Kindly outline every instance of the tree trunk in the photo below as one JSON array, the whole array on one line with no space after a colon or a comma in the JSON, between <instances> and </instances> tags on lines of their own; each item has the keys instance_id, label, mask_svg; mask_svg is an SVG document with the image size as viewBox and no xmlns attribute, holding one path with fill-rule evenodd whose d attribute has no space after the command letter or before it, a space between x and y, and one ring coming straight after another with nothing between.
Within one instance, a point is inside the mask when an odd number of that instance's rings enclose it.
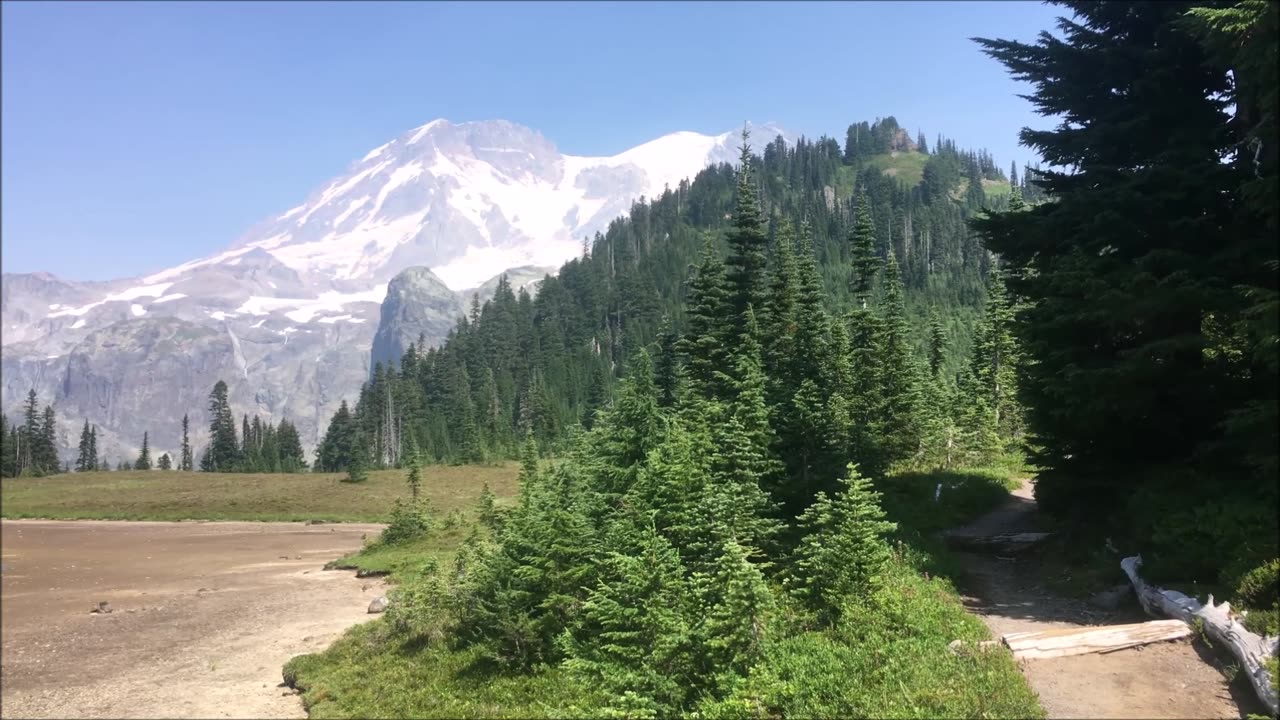
<instances>
[{"instance_id":1,"label":"tree trunk","mask_svg":"<svg viewBox=\"0 0 1280 720\"><path fill-rule=\"evenodd\" d=\"M1280 637L1261 637L1247 630L1232 616L1229 603L1214 604L1212 594L1208 597L1206 605L1202 605L1195 599L1176 591L1160 589L1146 584L1137 574L1142 563L1140 555L1122 559L1121 567L1131 580L1135 591L1145 610L1151 615L1162 614L1190 623L1198 619L1211 639L1228 647L1243 666L1257 694L1274 717L1279 712L1276 689L1264 664L1269 659L1275 657L1280 649Z\"/></svg>"}]
</instances>

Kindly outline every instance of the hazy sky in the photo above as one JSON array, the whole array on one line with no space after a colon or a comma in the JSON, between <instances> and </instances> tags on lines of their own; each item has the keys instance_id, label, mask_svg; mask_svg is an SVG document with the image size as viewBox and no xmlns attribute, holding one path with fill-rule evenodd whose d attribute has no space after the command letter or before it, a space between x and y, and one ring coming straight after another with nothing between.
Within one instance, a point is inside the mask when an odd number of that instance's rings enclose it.
<instances>
[{"instance_id":1,"label":"hazy sky","mask_svg":"<svg viewBox=\"0 0 1280 720\"><path fill-rule=\"evenodd\" d=\"M3 31L0 176L2 259L4 272L48 271L73 279L107 279L155 271L224 248L255 222L287 210L375 146L439 116L456 121L502 118L534 128L571 155L610 155L672 131L689 130L717 135L746 121L775 121L797 134L843 136L848 123L892 114L913 133L922 128L931 143L940 131L963 147L987 147L1002 166L1036 159L1016 142L1020 126L1048 127L1016 93L1029 92L967 39L974 36L1030 40L1062 11L1034 2L605 3L251 2L5 2L0 4Z\"/></svg>"}]
</instances>

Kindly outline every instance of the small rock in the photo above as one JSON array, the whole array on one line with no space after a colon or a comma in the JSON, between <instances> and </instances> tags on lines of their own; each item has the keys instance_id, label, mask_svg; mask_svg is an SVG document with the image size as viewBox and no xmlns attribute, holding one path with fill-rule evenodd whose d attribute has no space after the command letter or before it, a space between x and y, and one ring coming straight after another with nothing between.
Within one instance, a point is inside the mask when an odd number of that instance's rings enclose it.
<instances>
[{"instance_id":1,"label":"small rock","mask_svg":"<svg viewBox=\"0 0 1280 720\"><path fill-rule=\"evenodd\" d=\"M112 612L112 609L108 601L101 601L89 612L92 614L108 614Z\"/></svg>"},{"instance_id":2,"label":"small rock","mask_svg":"<svg viewBox=\"0 0 1280 720\"><path fill-rule=\"evenodd\" d=\"M303 559L301 555L296 555L295 558L295 560L301 560Z\"/></svg>"},{"instance_id":3,"label":"small rock","mask_svg":"<svg viewBox=\"0 0 1280 720\"><path fill-rule=\"evenodd\" d=\"M385 596L380 596L374 599L370 604L368 608L368 613L372 614L381 613L385 611L390 604Z\"/></svg>"},{"instance_id":4,"label":"small rock","mask_svg":"<svg viewBox=\"0 0 1280 720\"><path fill-rule=\"evenodd\" d=\"M283 556L279 556L278 555L279 559L287 560L290 558L286 555L281 555Z\"/></svg>"}]
</instances>

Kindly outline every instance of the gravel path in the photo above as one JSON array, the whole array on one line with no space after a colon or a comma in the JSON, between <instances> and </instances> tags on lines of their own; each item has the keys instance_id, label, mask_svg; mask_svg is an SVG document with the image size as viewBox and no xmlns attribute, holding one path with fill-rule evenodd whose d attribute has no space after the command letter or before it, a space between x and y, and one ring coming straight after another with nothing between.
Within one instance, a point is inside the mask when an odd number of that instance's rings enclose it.
<instances>
[{"instance_id":1,"label":"gravel path","mask_svg":"<svg viewBox=\"0 0 1280 720\"><path fill-rule=\"evenodd\" d=\"M1024 660L1019 664L1032 689L1038 694L1049 718L1243 718L1247 712L1258 712L1255 701L1239 683L1230 683L1219 660L1199 642L1188 639L1111 652L1043 660ZM1087 625L1108 625L1147 621L1131 594L1117 611L1103 611L1086 602L1052 595L1039 580L1039 565L1033 553L1018 559L957 552L966 573L959 584L966 605L986 623L995 638L1010 632L1032 631ZM978 535L1040 530L1031 481L1026 481L1003 505L955 532Z\"/></svg>"}]
</instances>

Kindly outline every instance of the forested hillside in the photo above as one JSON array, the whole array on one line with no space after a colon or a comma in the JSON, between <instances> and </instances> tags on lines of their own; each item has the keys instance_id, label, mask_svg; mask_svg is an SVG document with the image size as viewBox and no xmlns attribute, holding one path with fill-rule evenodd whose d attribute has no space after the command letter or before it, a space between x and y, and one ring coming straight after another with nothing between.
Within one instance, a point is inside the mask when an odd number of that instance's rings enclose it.
<instances>
[{"instance_id":1,"label":"forested hillside","mask_svg":"<svg viewBox=\"0 0 1280 720\"><path fill-rule=\"evenodd\" d=\"M1000 454L1003 431L1017 433L1016 412L1001 414L1010 342L986 330L960 385L968 396L960 434L949 434L942 345L934 343L932 366L913 350L897 247L877 241L873 194L860 192L838 244L825 242L826 273L818 271L808 217L796 228L789 214L767 223L746 136L738 170L718 169L698 180L726 198L699 206L692 191L659 202L689 202L687 213L715 219L715 233L693 233L702 243L676 322L663 328L657 268L681 268L687 260L653 242L647 255L637 252L654 217L643 207L581 261L572 263L532 301L502 291L441 350L404 358L404 374L374 378L355 413L344 414L329 438L356 437L351 475L358 479L368 436L387 462L416 460L395 419L395 399L422 387L427 409L437 382L451 416L428 418L427 448L459 448L471 460L526 430L518 502L511 510L496 510L491 496L478 510L479 522L448 564L430 560L394 591L386 624L366 641L346 644L350 666L412 667L429 677L430 698L415 684L391 682L386 697L369 698L334 671L335 652L291 660L285 678L354 715L373 707L389 714L483 715L455 669L462 666L487 699L496 682L512 690L496 704L513 715L660 717L877 717L900 713L905 695L915 715L1036 717L1041 712L1007 654L948 652L950 641L982 637L945 582L927 575L933 560L914 545L921 527L901 528L886 518L878 486L919 505L934 489L885 472L895 464L948 461L921 457L927 448L979 456ZM398 505L379 547L394 547L435 532L430 505L417 497L418 469L411 464L409 503ZM986 262L972 244L958 243L942 252L960 268L948 280L976 284ZM517 394L513 419L505 418L499 379L530 365L531 402ZM618 280L621 306L573 301L571 293L592 289L592 275ZM920 213L962 222L963 209L944 194ZM993 273L990 328L1007 309L997 273ZM555 447L563 434L570 440L560 462L540 463L538 444ZM581 406L585 432L568 432L563 410ZM982 488L970 479L948 485L958 501ZM612 394L606 379L627 352L626 375ZM469 379L472 368L483 370L478 404ZM942 514L942 505L931 504L907 517ZM813 219L828 225L837 212L816 210ZM638 280L616 268L652 268ZM825 292L822 275L839 282L839 292ZM504 333L485 330L493 323L510 323ZM672 219L663 236L686 227ZM589 393L576 400L574 381ZM591 333L593 317L606 332Z\"/></svg>"},{"instance_id":2,"label":"forested hillside","mask_svg":"<svg viewBox=\"0 0 1280 720\"><path fill-rule=\"evenodd\" d=\"M399 368L377 368L355 408L340 409L317 453L317 469L344 470L352 463L394 467L419 454L431 461L471 461L514 456L527 429L545 450L556 446L575 424L588 428L637 349L650 346L661 371L669 368L676 339L690 327L690 279L707 246L712 257L724 257L734 204L735 168L720 164L644 203L585 245L582 257L566 264L530 298L501 284L491 302L475 305L442 347L404 355ZM815 282L810 302L838 316L854 305L853 254L869 251L878 268L893 258L884 277L864 267L876 307L896 291L901 314L901 341L923 365L928 356L938 382L912 385L934 399L930 406L949 411L957 387L966 385L973 358L972 338L986 294L991 260L964 221L981 207L1007 208L1011 180L1030 201L1040 200L1040 191L1015 169L1006 177L986 152L964 152L940 136L930 149L922 136L913 142L894 118L849 126L843 146L834 139L800 140L791 148L777 137L758 155L744 155L752 170L750 191L759 197L772 273L810 273L809 278L773 278L775 283ZM917 445L904 458L932 453L959 459L957 419L936 430L933 449ZM851 245L858 216L873 244L867 251ZM893 291L883 279L892 275L902 287Z\"/></svg>"}]
</instances>

